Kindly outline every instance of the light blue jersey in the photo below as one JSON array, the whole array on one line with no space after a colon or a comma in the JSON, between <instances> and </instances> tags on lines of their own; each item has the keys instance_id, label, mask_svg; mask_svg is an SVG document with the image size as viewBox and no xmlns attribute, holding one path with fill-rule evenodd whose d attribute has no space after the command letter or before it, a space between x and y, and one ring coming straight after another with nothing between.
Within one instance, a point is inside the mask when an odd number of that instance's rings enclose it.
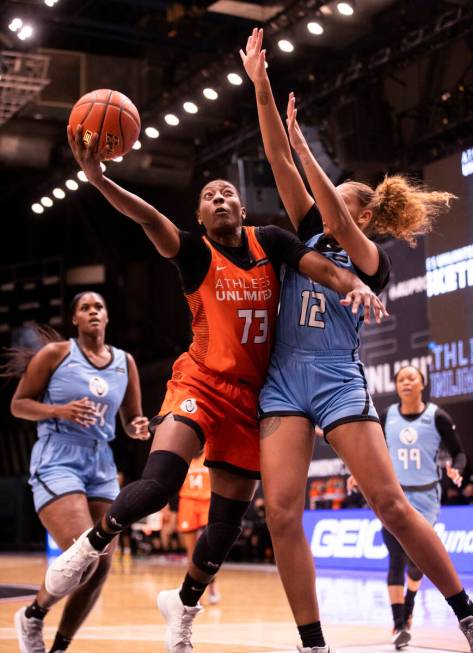
<instances>
[{"instance_id":1,"label":"light blue jersey","mask_svg":"<svg viewBox=\"0 0 473 653\"><path fill-rule=\"evenodd\" d=\"M389 451L401 486L409 488L420 487L438 482L441 477L437 461L437 457L441 442L441 436L435 425L435 414L438 408L435 404L428 403L425 410L414 420L405 418L400 412L398 404L391 405L388 410L384 430Z\"/></svg>"},{"instance_id":2,"label":"light blue jersey","mask_svg":"<svg viewBox=\"0 0 473 653\"><path fill-rule=\"evenodd\" d=\"M118 348L111 347L112 357L110 362L106 367L99 368L93 365L81 350L76 340L70 339L71 347L70 352L51 375L48 386L42 399L42 403L49 404L64 404L87 397L96 410L96 424L87 428L68 420L49 419L38 422L37 432L40 439L55 433L78 438L109 442L115 438L115 424L116 416L125 394L128 383L128 370L126 353Z\"/></svg>"},{"instance_id":3,"label":"light blue jersey","mask_svg":"<svg viewBox=\"0 0 473 653\"><path fill-rule=\"evenodd\" d=\"M359 334L363 321L363 308L354 316L350 307L344 307L340 302L342 295L315 282L287 267L283 272L282 286L276 334L276 341L265 384L259 398L259 417L300 415L306 417L323 429L325 435L342 424L360 421L379 421L377 413L369 394L363 368L358 356ZM336 265L361 276L346 253L326 238L320 242L323 234L302 236L301 230L299 234L305 242ZM363 276L365 281L377 291L386 284L389 277L389 260L380 249L380 264L378 272L373 277ZM303 224L310 229L321 225L316 208L312 207Z\"/></svg>"},{"instance_id":4,"label":"light blue jersey","mask_svg":"<svg viewBox=\"0 0 473 653\"><path fill-rule=\"evenodd\" d=\"M276 337L276 352L279 344L316 353L320 351L356 352L359 346L359 333L363 320L363 312L362 308L355 316L351 311L351 307L344 307L340 302L342 295L315 282L287 266L283 271L283 277ZM331 248L327 244L320 253L336 265L357 274L357 271L345 251ZM316 234L305 243L314 248L323 234Z\"/></svg>"}]
</instances>

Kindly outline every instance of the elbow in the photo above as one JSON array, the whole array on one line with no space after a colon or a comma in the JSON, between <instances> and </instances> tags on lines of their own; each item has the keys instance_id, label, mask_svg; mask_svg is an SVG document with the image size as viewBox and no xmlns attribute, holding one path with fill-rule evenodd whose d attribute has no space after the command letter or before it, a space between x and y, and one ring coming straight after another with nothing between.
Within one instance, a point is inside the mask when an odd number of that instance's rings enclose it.
<instances>
[{"instance_id":1,"label":"elbow","mask_svg":"<svg viewBox=\"0 0 473 653\"><path fill-rule=\"evenodd\" d=\"M10 404L10 411L13 416L17 418L21 418L21 415L19 409L19 403L17 399L13 398Z\"/></svg>"}]
</instances>

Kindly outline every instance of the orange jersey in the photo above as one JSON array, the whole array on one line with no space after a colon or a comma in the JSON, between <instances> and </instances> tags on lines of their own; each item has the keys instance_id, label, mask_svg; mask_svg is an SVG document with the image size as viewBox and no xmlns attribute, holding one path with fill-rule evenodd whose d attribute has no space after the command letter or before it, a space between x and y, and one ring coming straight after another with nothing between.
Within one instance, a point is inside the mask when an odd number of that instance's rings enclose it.
<instances>
[{"instance_id":1,"label":"orange jersey","mask_svg":"<svg viewBox=\"0 0 473 653\"><path fill-rule=\"evenodd\" d=\"M205 455L204 453L198 458L192 460L188 472L188 474L183 484L179 493L179 499L196 499L209 502L211 493L209 472L208 468L204 466Z\"/></svg>"},{"instance_id":2,"label":"orange jersey","mask_svg":"<svg viewBox=\"0 0 473 653\"><path fill-rule=\"evenodd\" d=\"M198 289L185 295L193 317L193 340L188 352L196 362L217 373L248 380L259 388L265 380L272 346L279 298L280 285L276 273L265 252L257 239L254 227L243 227L254 264L248 269L239 266L224 255L206 238L204 239L211 252L211 261L208 272Z\"/></svg>"}]
</instances>

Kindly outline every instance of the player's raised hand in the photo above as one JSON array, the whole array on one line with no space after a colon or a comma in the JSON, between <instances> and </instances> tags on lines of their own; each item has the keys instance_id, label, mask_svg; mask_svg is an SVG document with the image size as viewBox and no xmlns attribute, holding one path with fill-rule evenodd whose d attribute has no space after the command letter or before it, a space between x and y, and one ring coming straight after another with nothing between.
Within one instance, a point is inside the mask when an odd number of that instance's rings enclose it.
<instances>
[{"instance_id":1,"label":"player's raised hand","mask_svg":"<svg viewBox=\"0 0 473 653\"><path fill-rule=\"evenodd\" d=\"M267 77L265 65L265 50L262 50L263 33L263 29L254 28L249 38L248 38L245 50L241 49L240 54L245 70L252 82L255 83L264 79Z\"/></svg>"},{"instance_id":2,"label":"player's raised hand","mask_svg":"<svg viewBox=\"0 0 473 653\"><path fill-rule=\"evenodd\" d=\"M69 145L73 153L75 159L85 174L90 183L96 183L102 179L103 173L100 164L101 159L105 158L105 153L101 151L96 151L96 146L98 139L98 133L93 134L88 145L83 144L82 124L78 124L75 135L69 125L67 128L67 133Z\"/></svg>"},{"instance_id":3,"label":"player's raised hand","mask_svg":"<svg viewBox=\"0 0 473 653\"><path fill-rule=\"evenodd\" d=\"M298 123L297 118L297 109L295 103L295 97L293 91L289 95L287 110L287 116L286 121L289 139L291 145L296 152L298 152L307 147L307 143Z\"/></svg>"},{"instance_id":4,"label":"player's raised hand","mask_svg":"<svg viewBox=\"0 0 473 653\"><path fill-rule=\"evenodd\" d=\"M347 293L344 299L340 300L342 305L347 306L351 305L353 314L357 314L360 306L364 306L364 319L366 323L371 324L371 313L372 311L377 324L381 323L383 316L390 316L383 303L375 293L366 285L362 285Z\"/></svg>"}]
</instances>

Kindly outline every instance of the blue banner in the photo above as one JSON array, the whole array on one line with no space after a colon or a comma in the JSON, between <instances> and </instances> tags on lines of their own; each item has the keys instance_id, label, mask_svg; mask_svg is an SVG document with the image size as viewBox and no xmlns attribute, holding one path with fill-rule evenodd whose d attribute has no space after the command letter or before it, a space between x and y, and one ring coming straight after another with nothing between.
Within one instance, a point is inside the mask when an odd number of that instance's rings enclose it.
<instances>
[{"instance_id":1,"label":"blue banner","mask_svg":"<svg viewBox=\"0 0 473 653\"><path fill-rule=\"evenodd\" d=\"M381 536L381 523L370 509L350 509L348 510L323 510L305 511L303 519L305 533L311 547L312 554L319 568L334 568L380 570L386 570L388 553ZM450 555L454 565L459 572L473 573L473 506L466 507L442 507L438 522L434 527Z\"/></svg>"}]
</instances>

